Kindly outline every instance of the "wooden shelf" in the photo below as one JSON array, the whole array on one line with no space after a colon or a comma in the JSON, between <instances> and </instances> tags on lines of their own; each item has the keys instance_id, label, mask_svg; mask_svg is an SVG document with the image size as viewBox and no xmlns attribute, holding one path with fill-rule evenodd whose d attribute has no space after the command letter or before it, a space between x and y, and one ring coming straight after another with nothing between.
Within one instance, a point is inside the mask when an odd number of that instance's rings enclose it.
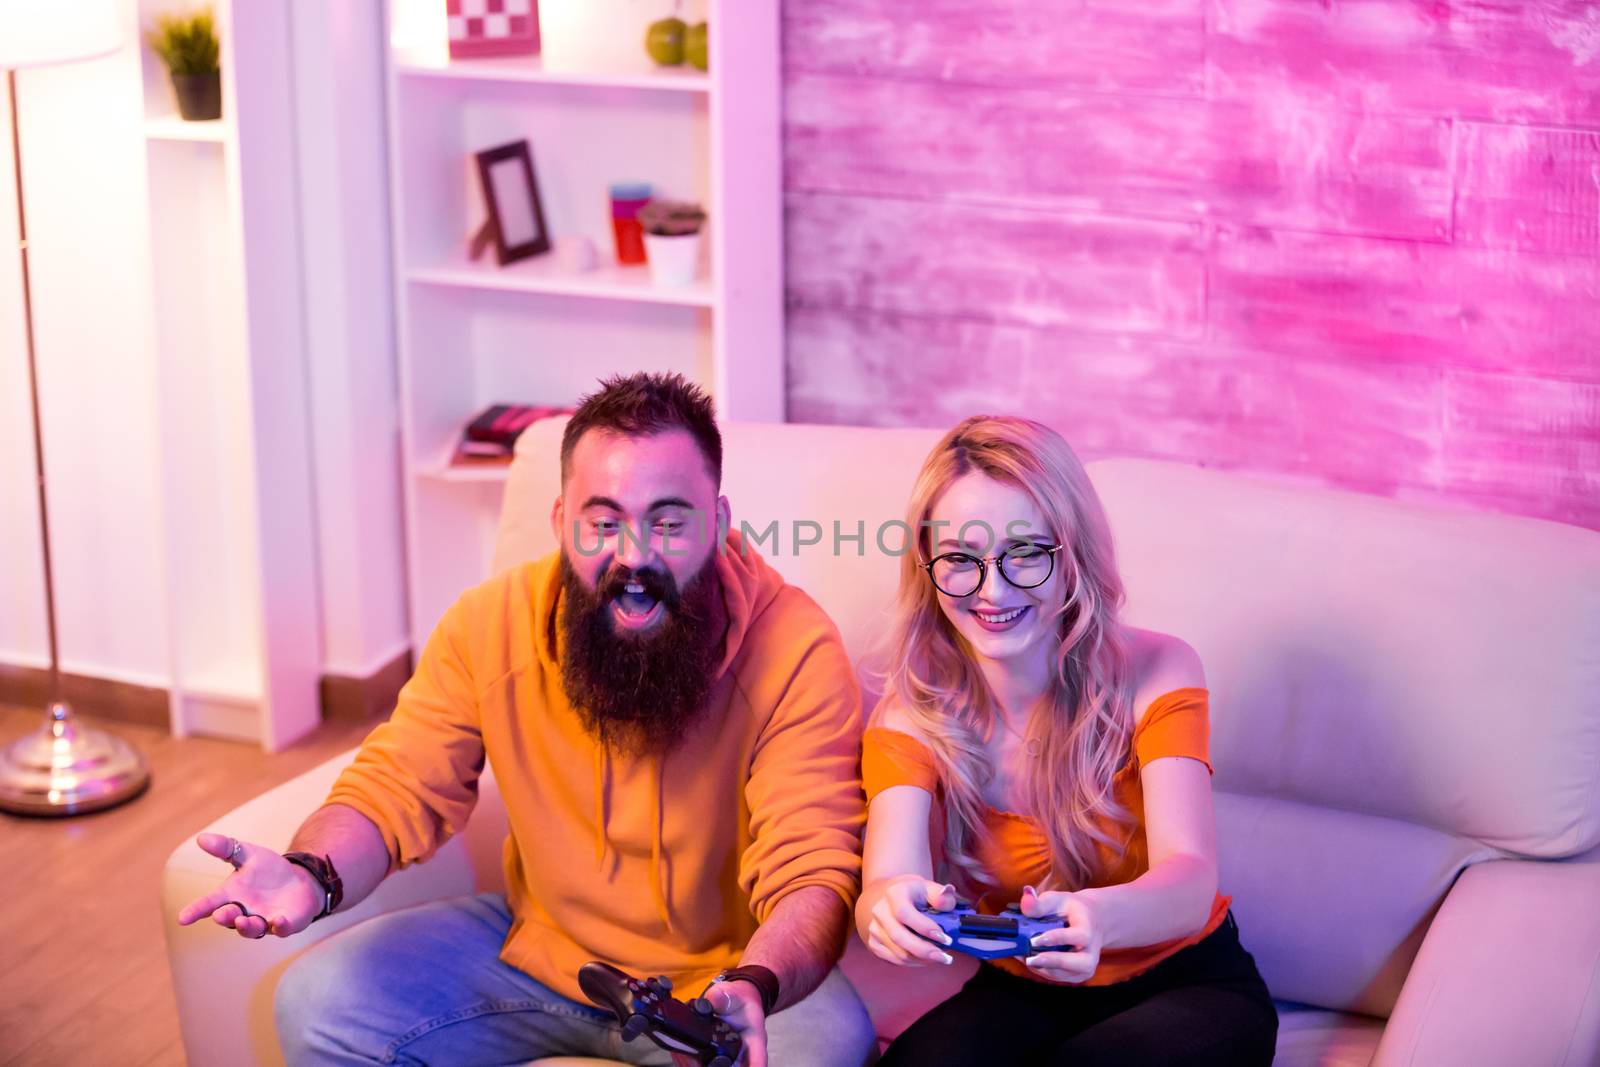
<instances>
[{"instance_id":1,"label":"wooden shelf","mask_svg":"<svg viewBox=\"0 0 1600 1067\"><path fill-rule=\"evenodd\" d=\"M511 463L454 464L443 459L425 466L419 466L413 471L417 477L432 481L452 483L481 483L493 484L505 482Z\"/></svg>"},{"instance_id":2,"label":"wooden shelf","mask_svg":"<svg viewBox=\"0 0 1600 1067\"><path fill-rule=\"evenodd\" d=\"M488 290L507 291L697 307L711 307L715 300L710 280L702 277L689 286L677 287L658 286L652 280L647 266L601 266L590 272L576 273L561 268L552 255L545 255L500 267L487 259L475 262L464 259L434 266L410 268L406 273L407 280L414 283Z\"/></svg>"},{"instance_id":3,"label":"wooden shelf","mask_svg":"<svg viewBox=\"0 0 1600 1067\"><path fill-rule=\"evenodd\" d=\"M144 128L145 135L148 140L212 143L224 143L230 138L230 125L225 119L202 121L186 121L175 115L146 117Z\"/></svg>"},{"instance_id":4,"label":"wooden shelf","mask_svg":"<svg viewBox=\"0 0 1600 1067\"><path fill-rule=\"evenodd\" d=\"M686 65L678 67L659 67L643 63L636 69L609 71L592 71L548 68L541 56L452 60L438 53L407 53L397 57L395 71L401 77L544 84L617 89L638 89L680 92L710 92L711 82L708 74Z\"/></svg>"}]
</instances>

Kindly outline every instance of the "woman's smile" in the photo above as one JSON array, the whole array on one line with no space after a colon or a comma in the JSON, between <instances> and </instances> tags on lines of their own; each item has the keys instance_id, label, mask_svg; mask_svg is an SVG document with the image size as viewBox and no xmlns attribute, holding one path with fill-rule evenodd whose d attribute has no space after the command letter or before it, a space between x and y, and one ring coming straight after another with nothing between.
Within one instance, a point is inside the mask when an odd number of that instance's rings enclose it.
<instances>
[{"instance_id":1,"label":"woman's smile","mask_svg":"<svg viewBox=\"0 0 1600 1067\"><path fill-rule=\"evenodd\" d=\"M1030 604L1004 609L976 608L970 609L970 613L984 630L995 633L1007 632L1020 626L1032 609Z\"/></svg>"}]
</instances>

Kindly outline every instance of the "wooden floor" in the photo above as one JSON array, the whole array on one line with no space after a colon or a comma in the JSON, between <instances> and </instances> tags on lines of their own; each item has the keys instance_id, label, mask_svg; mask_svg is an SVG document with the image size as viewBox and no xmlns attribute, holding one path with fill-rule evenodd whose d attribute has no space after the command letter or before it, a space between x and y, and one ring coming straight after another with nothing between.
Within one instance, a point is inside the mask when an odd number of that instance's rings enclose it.
<instances>
[{"instance_id":1,"label":"wooden floor","mask_svg":"<svg viewBox=\"0 0 1600 1067\"><path fill-rule=\"evenodd\" d=\"M254 745L206 739L176 739L155 728L116 723L108 727L143 751L152 769L152 785L143 796L113 811L61 820L0 816L0 1065L115 1067L185 1063L158 910L160 872L169 853L186 837L245 801L359 742L377 721L331 721L290 749L269 756ZM43 723L43 710L0 706L0 745L23 735Z\"/></svg>"}]
</instances>

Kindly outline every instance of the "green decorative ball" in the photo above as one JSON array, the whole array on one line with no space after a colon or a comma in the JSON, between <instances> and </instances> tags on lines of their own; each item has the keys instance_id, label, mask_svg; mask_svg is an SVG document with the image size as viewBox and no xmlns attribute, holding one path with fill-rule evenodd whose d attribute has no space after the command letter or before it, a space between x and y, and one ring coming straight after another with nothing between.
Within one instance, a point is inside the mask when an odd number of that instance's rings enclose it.
<instances>
[{"instance_id":1,"label":"green decorative ball","mask_svg":"<svg viewBox=\"0 0 1600 1067\"><path fill-rule=\"evenodd\" d=\"M645 49L653 61L664 66L682 65L685 55L685 40L687 27L682 19L670 17L650 23L645 38Z\"/></svg>"},{"instance_id":2,"label":"green decorative ball","mask_svg":"<svg viewBox=\"0 0 1600 1067\"><path fill-rule=\"evenodd\" d=\"M684 43L684 58L688 64L702 71L708 70L708 26L706 22L701 22L688 27Z\"/></svg>"}]
</instances>

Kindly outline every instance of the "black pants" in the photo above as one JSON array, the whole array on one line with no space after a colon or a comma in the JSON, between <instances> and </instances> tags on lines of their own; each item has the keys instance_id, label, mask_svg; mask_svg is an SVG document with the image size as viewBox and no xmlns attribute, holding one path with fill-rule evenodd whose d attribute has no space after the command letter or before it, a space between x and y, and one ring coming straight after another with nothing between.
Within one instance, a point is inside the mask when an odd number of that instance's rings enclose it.
<instances>
[{"instance_id":1,"label":"black pants","mask_svg":"<svg viewBox=\"0 0 1600 1067\"><path fill-rule=\"evenodd\" d=\"M895 1041L880 1062L880 1067L1009 1067L1111 1065L1196 1065L1239 1067L1272 1063L1279 1019L1251 955L1241 945L1231 912L1224 924L1201 942L1187 947L1138 977L1108 986L1063 986L1034 982L986 964L956 995L928 1012Z\"/></svg>"}]
</instances>

